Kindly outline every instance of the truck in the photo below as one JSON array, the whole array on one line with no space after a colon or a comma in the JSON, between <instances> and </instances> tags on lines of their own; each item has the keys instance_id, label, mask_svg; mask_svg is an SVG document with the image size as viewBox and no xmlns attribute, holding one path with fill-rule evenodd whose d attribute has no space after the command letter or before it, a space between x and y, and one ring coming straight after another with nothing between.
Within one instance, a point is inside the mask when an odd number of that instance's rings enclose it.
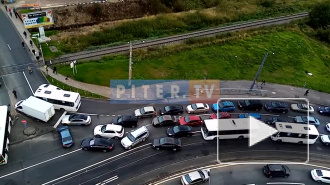
<instances>
[{"instance_id":1,"label":"truck","mask_svg":"<svg viewBox=\"0 0 330 185\"><path fill-rule=\"evenodd\" d=\"M27 115L37 119L39 121L47 122L55 113L54 105L50 103L35 97L31 96L28 99L22 100L16 103L15 105L15 109L19 112Z\"/></svg>"}]
</instances>

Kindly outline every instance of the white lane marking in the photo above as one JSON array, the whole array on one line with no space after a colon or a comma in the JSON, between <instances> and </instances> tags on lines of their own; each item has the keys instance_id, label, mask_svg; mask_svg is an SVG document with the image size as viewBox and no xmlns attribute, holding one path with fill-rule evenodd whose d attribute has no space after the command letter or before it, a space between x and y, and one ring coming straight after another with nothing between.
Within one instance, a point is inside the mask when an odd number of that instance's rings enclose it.
<instances>
[{"instance_id":1,"label":"white lane marking","mask_svg":"<svg viewBox=\"0 0 330 185\"><path fill-rule=\"evenodd\" d=\"M23 74L28 84L28 86L29 86L31 91L34 97L34 93L30 84L26 76L24 71L23 70Z\"/></svg>"},{"instance_id":2,"label":"white lane marking","mask_svg":"<svg viewBox=\"0 0 330 185\"><path fill-rule=\"evenodd\" d=\"M115 177L112 177L106 180L96 184L97 185L104 185L115 180L119 178L118 176L113 176Z\"/></svg>"},{"instance_id":3,"label":"white lane marking","mask_svg":"<svg viewBox=\"0 0 330 185\"><path fill-rule=\"evenodd\" d=\"M54 126L53 128L57 128L57 127L60 123L63 118L66 114L67 113L65 110L64 112L57 122Z\"/></svg>"},{"instance_id":4,"label":"white lane marking","mask_svg":"<svg viewBox=\"0 0 330 185\"><path fill-rule=\"evenodd\" d=\"M147 127L153 124L146 124L148 125L144 125Z\"/></svg>"},{"instance_id":5,"label":"white lane marking","mask_svg":"<svg viewBox=\"0 0 330 185\"><path fill-rule=\"evenodd\" d=\"M295 185L306 185L303 183L298 183L284 182L271 182L266 184L273 184L277 185L279 184L288 185L286 184Z\"/></svg>"},{"instance_id":6,"label":"white lane marking","mask_svg":"<svg viewBox=\"0 0 330 185\"><path fill-rule=\"evenodd\" d=\"M1 176L0 179L1 179L8 176L15 174L19 172L24 171L26 170L34 167L45 163L51 161L65 156L76 152L79 151L81 151L81 149L77 149L77 150L72 151L68 153L62 155L49 159L42 162L40 162L36 164L29 166L20 170L18 170L14 172Z\"/></svg>"},{"instance_id":7,"label":"white lane marking","mask_svg":"<svg viewBox=\"0 0 330 185\"><path fill-rule=\"evenodd\" d=\"M11 48L9 44L7 44L8 47L11 51Z\"/></svg>"},{"instance_id":8,"label":"white lane marking","mask_svg":"<svg viewBox=\"0 0 330 185\"><path fill-rule=\"evenodd\" d=\"M49 184L59 180L65 178L74 174L85 170L91 167L93 167L103 163L112 159L128 153L143 147L145 146L149 146L150 145L149 143L144 145L143 145L136 148L130 149L132 150L126 151L124 152L109 158L98 162L96 163L83 168L75 171L68 174L52 180L48 182L41 184L44 185Z\"/></svg>"}]
</instances>

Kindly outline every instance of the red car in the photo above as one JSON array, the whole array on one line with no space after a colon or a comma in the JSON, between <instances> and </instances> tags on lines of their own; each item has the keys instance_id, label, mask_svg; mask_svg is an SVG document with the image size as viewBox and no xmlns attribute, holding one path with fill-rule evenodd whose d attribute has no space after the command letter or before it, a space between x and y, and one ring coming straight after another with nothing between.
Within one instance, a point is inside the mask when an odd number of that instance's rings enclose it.
<instances>
[{"instance_id":1,"label":"red car","mask_svg":"<svg viewBox=\"0 0 330 185\"><path fill-rule=\"evenodd\" d=\"M231 113L225 112L219 112L218 116L217 113L212 114L210 117L212 119L227 119L232 118L230 114Z\"/></svg>"},{"instance_id":2,"label":"red car","mask_svg":"<svg viewBox=\"0 0 330 185\"><path fill-rule=\"evenodd\" d=\"M185 117L181 117L179 120L179 124L181 125L194 126L198 126L202 125L203 120L202 119L200 116L187 116Z\"/></svg>"}]
</instances>

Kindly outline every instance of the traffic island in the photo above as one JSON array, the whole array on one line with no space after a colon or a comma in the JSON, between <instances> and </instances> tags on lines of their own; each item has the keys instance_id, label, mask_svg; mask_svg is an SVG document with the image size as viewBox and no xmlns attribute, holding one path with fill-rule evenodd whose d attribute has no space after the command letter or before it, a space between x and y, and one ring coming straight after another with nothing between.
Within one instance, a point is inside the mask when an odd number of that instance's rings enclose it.
<instances>
[{"instance_id":1,"label":"traffic island","mask_svg":"<svg viewBox=\"0 0 330 185\"><path fill-rule=\"evenodd\" d=\"M23 134L28 136L35 135L37 131L38 130L33 127L28 127L23 130Z\"/></svg>"}]
</instances>

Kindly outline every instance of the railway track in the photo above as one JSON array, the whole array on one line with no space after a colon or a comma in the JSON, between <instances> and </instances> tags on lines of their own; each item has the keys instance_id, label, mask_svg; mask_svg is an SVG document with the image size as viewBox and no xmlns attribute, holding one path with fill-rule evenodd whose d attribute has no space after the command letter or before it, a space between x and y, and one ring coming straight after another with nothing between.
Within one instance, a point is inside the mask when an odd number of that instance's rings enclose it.
<instances>
[{"instance_id":1,"label":"railway track","mask_svg":"<svg viewBox=\"0 0 330 185\"><path fill-rule=\"evenodd\" d=\"M294 20L301 19L308 16L308 12L301 13L295 14L292 15L266 19L232 25L204 30L183 34L156 39L150 40L144 42L134 43L132 46L133 49L138 49L145 48L158 45L162 45L171 43L180 42L193 38L210 36L222 33L230 32L258 27L265 26L287 23ZM106 48L89 51L85 51L71 54L64 55L60 57L53 60L52 64L62 63L71 61L98 57L104 55L125 52L129 52L129 44L125 44L123 45L115 46Z\"/></svg>"}]
</instances>

